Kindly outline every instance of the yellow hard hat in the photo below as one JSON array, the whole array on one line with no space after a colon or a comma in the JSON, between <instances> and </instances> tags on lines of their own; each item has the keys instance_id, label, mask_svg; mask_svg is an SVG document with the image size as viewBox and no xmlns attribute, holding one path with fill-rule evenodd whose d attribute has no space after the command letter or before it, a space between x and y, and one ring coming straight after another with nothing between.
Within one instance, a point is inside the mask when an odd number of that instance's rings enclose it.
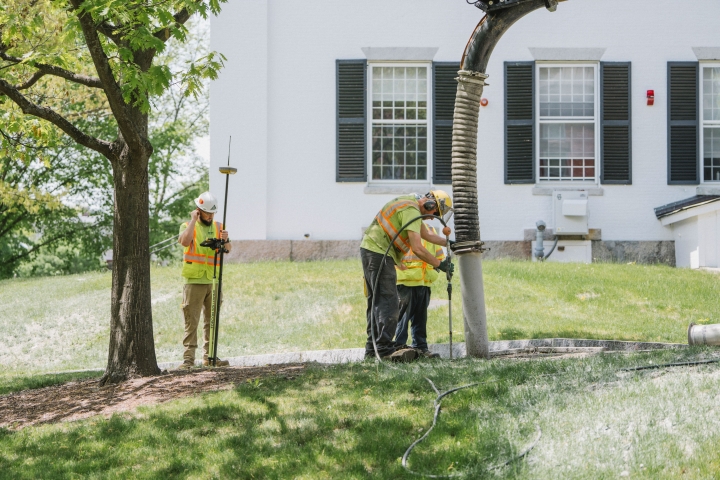
<instances>
[{"instance_id":1,"label":"yellow hard hat","mask_svg":"<svg viewBox=\"0 0 720 480\"><path fill-rule=\"evenodd\" d=\"M452 210L452 200L446 192L442 190L433 190L429 192L433 197L436 201L438 205L440 216L443 217L450 211Z\"/></svg>"}]
</instances>

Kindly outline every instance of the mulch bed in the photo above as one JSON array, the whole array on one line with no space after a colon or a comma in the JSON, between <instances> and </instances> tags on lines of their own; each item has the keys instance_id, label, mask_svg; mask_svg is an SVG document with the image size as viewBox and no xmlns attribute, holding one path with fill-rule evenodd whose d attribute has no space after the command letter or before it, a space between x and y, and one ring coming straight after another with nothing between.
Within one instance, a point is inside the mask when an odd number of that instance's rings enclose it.
<instances>
[{"instance_id":1,"label":"mulch bed","mask_svg":"<svg viewBox=\"0 0 720 480\"><path fill-rule=\"evenodd\" d=\"M18 430L28 426L77 420L97 415L109 416L115 413L132 411L139 406L157 404L202 393L227 389L244 382L275 375L292 378L302 373L305 367L303 364L285 364L259 367L232 367L197 369L182 371L171 371L158 376L132 379L122 383L100 387L97 379L79 381L48 387L17 392L0 397L0 428Z\"/></svg>"}]
</instances>

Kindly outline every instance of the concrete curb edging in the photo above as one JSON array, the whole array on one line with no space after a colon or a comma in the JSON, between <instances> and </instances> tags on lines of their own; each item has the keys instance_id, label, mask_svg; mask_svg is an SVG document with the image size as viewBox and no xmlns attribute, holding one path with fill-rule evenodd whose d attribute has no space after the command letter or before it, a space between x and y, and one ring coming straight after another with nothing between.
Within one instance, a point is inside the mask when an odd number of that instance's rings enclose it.
<instances>
[{"instance_id":1,"label":"concrete curb edging","mask_svg":"<svg viewBox=\"0 0 720 480\"><path fill-rule=\"evenodd\" d=\"M634 342L628 341L551 338L545 339L494 341L490 342L490 353L497 355L509 350L537 347L564 347L585 348L602 347L610 351L620 351L629 352L646 350L688 348L687 344L678 344L651 342ZM294 363L301 363L316 362L322 364L339 364L351 362L359 362L364 360L364 348L308 351L242 356L227 358L231 366L258 366ZM430 344L429 348L431 352L440 354L441 358L449 358L449 344ZM466 356L465 342L453 343L453 358L462 358ZM181 361L158 363L160 369L170 369L177 368L182 362ZM199 360L195 365L200 365Z\"/></svg>"}]
</instances>

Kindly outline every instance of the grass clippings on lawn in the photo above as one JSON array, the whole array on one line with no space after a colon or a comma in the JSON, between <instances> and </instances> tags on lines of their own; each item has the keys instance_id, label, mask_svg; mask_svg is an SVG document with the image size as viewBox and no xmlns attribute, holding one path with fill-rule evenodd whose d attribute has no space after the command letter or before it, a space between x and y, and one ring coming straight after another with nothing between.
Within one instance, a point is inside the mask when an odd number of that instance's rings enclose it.
<instances>
[{"instance_id":1,"label":"grass clippings on lawn","mask_svg":"<svg viewBox=\"0 0 720 480\"><path fill-rule=\"evenodd\" d=\"M108 416L117 413L134 411L140 406L147 406L198 394L232 388L242 382L252 382L273 375L280 375L289 379L294 377L303 371L305 366L289 364L258 367L240 367L212 368L170 371L158 376L132 379L117 385L112 384L101 388L97 379L82 380L41 388L25 390L0 397L0 427L15 430L34 425L64 421L74 421L98 415Z\"/></svg>"}]
</instances>

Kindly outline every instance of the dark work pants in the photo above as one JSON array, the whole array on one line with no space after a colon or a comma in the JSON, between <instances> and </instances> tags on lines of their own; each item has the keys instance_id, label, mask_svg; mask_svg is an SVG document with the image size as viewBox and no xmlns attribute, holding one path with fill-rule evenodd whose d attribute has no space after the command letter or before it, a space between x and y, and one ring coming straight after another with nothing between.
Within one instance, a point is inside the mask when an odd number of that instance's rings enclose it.
<instances>
[{"instance_id":1,"label":"dark work pants","mask_svg":"<svg viewBox=\"0 0 720 480\"><path fill-rule=\"evenodd\" d=\"M397 285L400 309L398 322L395 334L395 342L396 346L401 346L406 344L408 336L408 324L411 328L412 338L412 347L422 350L428 350L426 326L427 324L427 311L430 299L431 292L430 287L424 286L416 286L410 287L403 285Z\"/></svg>"},{"instance_id":2,"label":"dark work pants","mask_svg":"<svg viewBox=\"0 0 720 480\"><path fill-rule=\"evenodd\" d=\"M360 252L366 286L368 294L367 299L367 339L365 349L365 356L370 357L375 355L373 346L371 328L371 311L373 300L375 298L374 313L375 337L380 357L389 355L395 351L393 339L398 319L399 309L396 285L396 274L394 260L389 255L383 260L383 255L361 248ZM372 290L378 275L379 279L376 291Z\"/></svg>"}]
</instances>

